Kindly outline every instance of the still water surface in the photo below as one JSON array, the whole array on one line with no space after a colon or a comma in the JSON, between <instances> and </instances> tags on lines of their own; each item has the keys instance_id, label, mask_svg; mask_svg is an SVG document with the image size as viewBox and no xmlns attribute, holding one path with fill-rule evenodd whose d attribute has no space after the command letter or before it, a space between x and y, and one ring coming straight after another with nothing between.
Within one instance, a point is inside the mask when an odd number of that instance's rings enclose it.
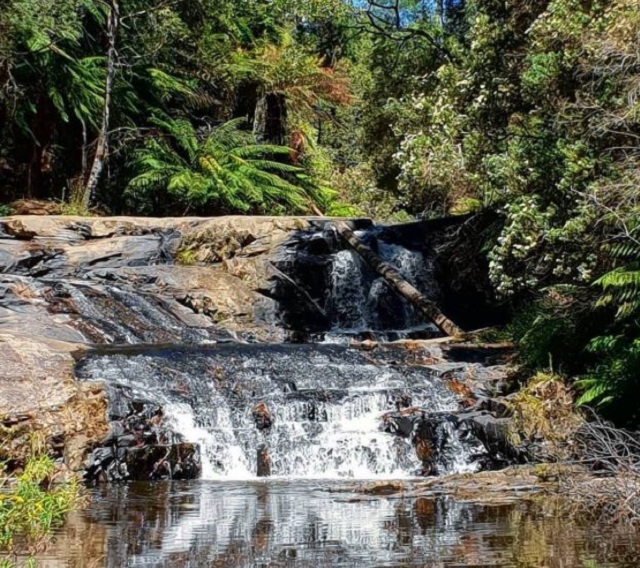
<instances>
[{"instance_id":1,"label":"still water surface","mask_svg":"<svg viewBox=\"0 0 640 568\"><path fill-rule=\"evenodd\" d=\"M348 491L334 482L269 481L265 482L174 482L130 485L96 490L87 509L73 514L37 565L45 567L265 567L472 567L563 568L640 567L640 535L630 529L608 533L559 514L554 507L523 501L511 504L487 505L457 502L448 497L392 497L364 495Z\"/></svg>"}]
</instances>

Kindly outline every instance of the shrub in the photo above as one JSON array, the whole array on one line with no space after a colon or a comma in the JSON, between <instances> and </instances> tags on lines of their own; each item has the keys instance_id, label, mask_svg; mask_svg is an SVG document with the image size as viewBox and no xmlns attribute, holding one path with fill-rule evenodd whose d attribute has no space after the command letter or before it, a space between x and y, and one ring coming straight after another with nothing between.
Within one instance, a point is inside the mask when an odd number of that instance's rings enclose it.
<instances>
[{"instance_id":1,"label":"shrub","mask_svg":"<svg viewBox=\"0 0 640 568\"><path fill-rule=\"evenodd\" d=\"M517 445L534 442L539 444L534 450L537 458L554 461L566 459L571 455L571 441L575 432L583 422L582 418L575 412L572 392L561 377L551 374L537 373L522 390L509 398L509 405L513 414L510 430L512 440Z\"/></svg>"},{"instance_id":2,"label":"shrub","mask_svg":"<svg viewBox=\"0 0 640 568\"><path fill-rule=\"evenodd\" d=\"M28 459L22 472L16 479L12 479L5 474L0 474L0 547L9 550L15 547L17 541L29 543L47 536L54 527L63 522L66 513L79 504L79 486L74 480L58 485L54 483L55 462L47 455L37 455Z\"/></svg>"}]
</instances>

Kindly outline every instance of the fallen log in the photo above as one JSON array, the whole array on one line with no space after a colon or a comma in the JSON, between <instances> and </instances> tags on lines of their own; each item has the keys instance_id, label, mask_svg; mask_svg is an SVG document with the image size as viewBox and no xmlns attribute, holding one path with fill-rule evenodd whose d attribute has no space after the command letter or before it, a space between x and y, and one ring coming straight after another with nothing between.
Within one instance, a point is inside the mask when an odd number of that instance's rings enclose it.
<instances>
[{"instance_id":1,"label":"fallen log","mask_svg":"<svg viewBox=\"0 0 640 568\"><path fill-rule=\"evenodd\" d=\"M418 309L423 315L431 321L442 331L450 336L463 335L463 330L445 316L438 307L411 284L405 280L397 270L378 256L375 252L358 238L344 222L336 221L334 225L337 232L344 241L363 258L366 263L374 270L399 294Z\"/></svg>"}]
</instances>

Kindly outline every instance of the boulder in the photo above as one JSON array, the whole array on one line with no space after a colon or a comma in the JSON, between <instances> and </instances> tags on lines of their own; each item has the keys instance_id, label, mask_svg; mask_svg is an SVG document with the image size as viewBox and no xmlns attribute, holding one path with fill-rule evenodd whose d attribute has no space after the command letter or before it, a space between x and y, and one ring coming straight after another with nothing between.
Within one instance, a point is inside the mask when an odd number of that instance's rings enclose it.
<instances>
[{"instance_id":1,"label":"boulder","mask_svg":"<svg viewBox=\"0 0 640 568\"><path fill-rule=\"evenodd\" d=\"M388 413L383 416L383 430L409 440L412 445L417 456L421 463L421 469L417 473L422 476L437 475L446 465L447 458L445 451L449 438L447 423L456 423L453 415L449 413L427 413L418 407L415 407Z\"/></svg>"},{"instance_id":2,"label":"boulder","mask_svg":"<svg viewBox=\"0 0 640 568\"><path fill-rule=\"evenodd\" d=\"M130 390L122 387L108 386L109 398L109 432L92 451L85 464L84 478L87 483L166 479L194 479L200 476L201 470L200 450L197 444L187 443L164 424L163 410L153 403L134 397Z\"/></svg>"},{"instance_id":3,"label":"boulder","mask_svg":"<svg viewBox=\"0 0 640 568\"><path fill-rule=\"evenodd\" d=\"M80 384L73 379L74 356L78 354L77 346L59 341L0 332L0 424L3 430L3 443L0 448L0 460L8 463L10 469L22 467L25 457L30 453L34 440L39 441L39 450L46 451L60 462L67 474L79 474L88 453L107 433L106 398L102 384Z\"/></svg>"},{"instance_id":4,"label":"boulder","mask_svg":"<svg viewBox=\"0 0 640 568\"><path fill-rule=\"evenodd\" d=\"M511 418L499 418L487 412L480 411L476 412L461 413L455 416L458 427L463 429L470 433L482 443L486 451L488 460L486 460L484 469L495 469L513 464L524 463L530 460L527 451L513 444L510 434Z\"/></svg>"},{"instance_id":5,"label":"boulder","mask_svg":"<svg viewBox=\"0 0 640 568\"><path fill-rule=\"evenodd\" d=\"M273 421L271 414L268 407L267 407L266 403L263 402L256 404L252 410L252 415L257 429L261 431L271 428Z\"/></svg>"},{"instance_id":6,"label":"boulder","mask_svg":"<svg viewBox=\"0 0 640 568\"><path fill-rule=\"evenodd\" d=\"M258 447L257 452L257 477L267 477L271 475L271 459L268 448L263 444Z\"/></svg>"}]
</instances>

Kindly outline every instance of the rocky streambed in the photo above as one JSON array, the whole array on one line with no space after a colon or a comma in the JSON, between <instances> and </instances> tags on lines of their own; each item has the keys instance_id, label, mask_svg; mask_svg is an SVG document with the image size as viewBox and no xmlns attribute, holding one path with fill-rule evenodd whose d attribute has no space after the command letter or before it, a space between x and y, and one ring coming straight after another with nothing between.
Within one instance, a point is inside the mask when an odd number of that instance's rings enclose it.
<instances>
[{"instance_id":1,"label":"rocky streambed","mask_svg":"<svg viewBox=\"0 0 640 568\"><path fill-rule=\"evenodd\" d=\"M0 457L19 467L30 438L36 433L59 462L61 471L93 481L254 477L258 475L363 477L426 476L503 467L530 459L526 449L514 446L509 435L508 410L501 398L515 388L510 377L509 346L473 344L460 338L444 340L342 245L325 218L225 217L206 219L89 218L24 216L0 219L0 415L4 436ZM450 282L447 263L438 257L438 247L453 224L421 224L380 229L364 218L349 224L432 299L456 314L475 301L479 314L491 312L481 290Z\"/></svg>"}]
</instances>

